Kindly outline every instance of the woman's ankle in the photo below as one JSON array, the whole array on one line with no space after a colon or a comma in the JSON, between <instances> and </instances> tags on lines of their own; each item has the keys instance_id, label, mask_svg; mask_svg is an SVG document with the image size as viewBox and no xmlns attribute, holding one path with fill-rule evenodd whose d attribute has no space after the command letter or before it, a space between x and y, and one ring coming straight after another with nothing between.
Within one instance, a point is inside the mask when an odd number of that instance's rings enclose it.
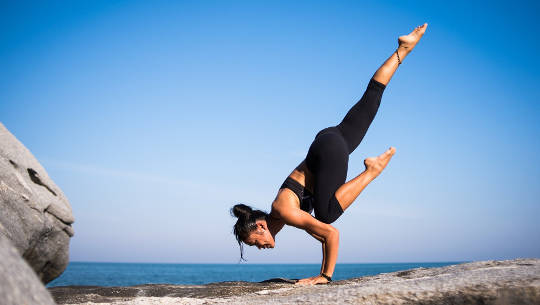
<instances>
[{"instance_id":1,"label":"woman's ankle","mask_svg":"<svg viewBox=\"0 0 540 305\"><path fill-rule=\"evenodd\" d=\"M408 55L412 50L411 48L405 47L401 45L396 49L396 51L398 54L399 58L401 62L405 59L404 58L408 56Z\"/></svg>"}]
</instances>

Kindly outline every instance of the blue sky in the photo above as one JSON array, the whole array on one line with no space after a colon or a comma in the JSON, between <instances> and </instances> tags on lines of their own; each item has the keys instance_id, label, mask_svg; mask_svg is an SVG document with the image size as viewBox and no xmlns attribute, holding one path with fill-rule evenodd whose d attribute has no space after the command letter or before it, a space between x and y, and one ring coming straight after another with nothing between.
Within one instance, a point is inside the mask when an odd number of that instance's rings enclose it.
<instances>
[{"instance_id":1,"label":"blue sky","mask_svg":"<svg viewBox=\"0 0 540 305\"><path fill-rule=\"evenodd\" d=\"M316 132L337 123L361 96L372 74L397 47L397 37L428 21L429 28L415 50L405 60L386 89L379 112L362 143L350 158L348 179L363 171L363 159L395 146L398 151L384 173L372 183L334 225L342 232L338 262L393 262L504 259L519 257L540 257L540 171L539 40L539 3L522 1L482 3L454 2L266 1L64 1L33 2L3 1L0 5L0 121L30 149L69 198L76 219L70 254L71 261L236 263L240 254L231 231L234 220L227 212L238 201L268 211L281 183L304 157ZM304 232L289 226L277 235L275 250L245 249L249 262L320 262L320 244Z\"/></svg>"}]
</instances>

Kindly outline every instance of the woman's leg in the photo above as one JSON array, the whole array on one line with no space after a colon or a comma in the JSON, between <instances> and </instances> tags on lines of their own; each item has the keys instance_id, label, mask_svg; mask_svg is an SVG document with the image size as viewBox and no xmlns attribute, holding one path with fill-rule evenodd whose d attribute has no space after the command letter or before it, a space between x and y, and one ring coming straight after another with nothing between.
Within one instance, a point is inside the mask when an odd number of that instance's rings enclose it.
<instances>
[{"instance_id":1,"label":"woman's leg","mask_svg":"<svg viewBox=\"0 0 540 305\"><path fill-rule=\"evenodd\" d=\"M336 127L330 127L324 129L319 132L310 146L309 150L306 157L306 164L313 176L313 199L312 203L316 219L329 224L335 221L344 212L335 196L336 190L345 183L347 174L349 153L347 144L340 132Z\"/></svg>"},{"instance_id":2,"label":"woman's leg","mask_svg":"<svg viewBox=\"0 0 540 305\"><path fill-rule=\"evenodd\" d=\"M338 128L348 144L348 153L351 154L358 146L364 137L378 110L385 87L385 85L371 78L369 82L366 90L361 98L347 113L344 118L336 127Z\"/></svg>"},{"instance_id":3,"label":"woman's leg","mask_svg":"<svg viewBox=\"0 0 540 305\"><path fill-rule=\"evenodd\" d=\"M355 200L367 185L379 175L389 162L392 157L395 153L395 147L390 147L389 149L379 156L365 159L364 162L366 169L361 174L340 186L335 193L335 196L344 212Z\"/></svg>"},{"instance_id":4,"label":"woman's leg","mask_svg":"<svg viewBox=\"0 0 540 305\"><path fill-rule=\"evenodd\" d=\"M398 45L397 53L399 53L399 58L402 62L404 60L416 45L425 32L427 28L427 22L424 25L416 27L410 34L401 36L398 39ZM385 85L386 87L399 65L398 56L395 51L383 64L375 73L372 78Z\"/></svg>"},{"instance_id":5,"label":"woman's leg","mask_svg":"<svg viewBox=\"0 0 540 305\"><path fill-rule=\"evenodd\" d=\"M392 148L377 158L369 158L365 160L366 170L357 177L346 183L349 154L358 146L377 112L384 89L397 68L397 55L393 54L376 72L370 81L362 98L349 111L341 123L336 126L325 128L318 133L310 147L306 159L306 165L313 175L314 181L313 205L316 219L326 223L332 223L348 208L361 192L385 167L396 150ZM398 49L401 61L405 58L423 34L427 25L416 28L411 34L399 38L400 47Z\"/></svg>"},{"instance_id":6,"label":"woman's leg","mask_svg":"<svg viewBox=\"0 0 540 305\"><path fill-rule=\"evenodd\" d=\"M399 64L398 60L398 56L395 51L374 74L363 97L349 112L340 124L340 128L353 151L360 142L364 136L377 110L380 103L380 98L385 87L389 82L397 68ZM340 186L335 193L335 197L339 202L343 211L347 209L354 201L366 186L378 176L386 166L395 152L395 148L392 147L378 157L367 158L364 162L366 170L356 177L348 182ZM401 61L410 53L425 32L428 23L415 28L410 34L398 37L399 46L397 52Z\"/></svg>"},{"instance_id":7,"label":"woman's leg","mask_svg":"<svg viewBox=\"0 0 540 305\"><path fill-rule=\"evenodd\" d=\"M349 153L352 153L360 143L365 135L378 110L384 90L398 67L398 57L395 51L378 69L370 80L366 90L361 98L348 112L338 127L349 144ZM400 36L398 39L399 46L397 50L401 61L407 56L417 43L427 28L427 24L416 28L408 35Z\"/></svg>"}]
</instances>

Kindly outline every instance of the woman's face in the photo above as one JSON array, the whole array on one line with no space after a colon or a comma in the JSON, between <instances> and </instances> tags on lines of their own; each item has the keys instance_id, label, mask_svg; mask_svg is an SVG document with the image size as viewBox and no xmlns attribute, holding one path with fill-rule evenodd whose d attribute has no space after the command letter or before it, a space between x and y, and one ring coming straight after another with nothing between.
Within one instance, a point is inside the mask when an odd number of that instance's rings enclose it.
<instances>
[{"instance_id":1,"label":"woman's face","mask_svg":"<svg viewBox=\"0 0 540 305\"><path fill-rule=\"evenodd\" d=\"M250 246L257 246L258 249L274 248L275 242L273 237L268 229L267 224L265 220L256 220L257 229L251 232L249 236L244 241L244 243Z\"/></svg>"}]
</instances>

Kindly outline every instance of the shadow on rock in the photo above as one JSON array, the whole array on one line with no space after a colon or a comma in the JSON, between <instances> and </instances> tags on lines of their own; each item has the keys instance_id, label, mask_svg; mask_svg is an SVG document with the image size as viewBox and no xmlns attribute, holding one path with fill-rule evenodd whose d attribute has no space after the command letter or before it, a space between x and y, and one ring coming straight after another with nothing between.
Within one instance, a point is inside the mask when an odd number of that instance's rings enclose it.
<instances>
[{"instance_id":1,"label":"shadow on rock","mask_svg":"<svg viewBox=\"0 0 540 305\"><path fill-rule=\"evenodd\" d=\"M297 282L299 280L297 279L276 278L272 278L259 282L260 283L288 283L293 284Z\"/></svg>"}]
</instances>

